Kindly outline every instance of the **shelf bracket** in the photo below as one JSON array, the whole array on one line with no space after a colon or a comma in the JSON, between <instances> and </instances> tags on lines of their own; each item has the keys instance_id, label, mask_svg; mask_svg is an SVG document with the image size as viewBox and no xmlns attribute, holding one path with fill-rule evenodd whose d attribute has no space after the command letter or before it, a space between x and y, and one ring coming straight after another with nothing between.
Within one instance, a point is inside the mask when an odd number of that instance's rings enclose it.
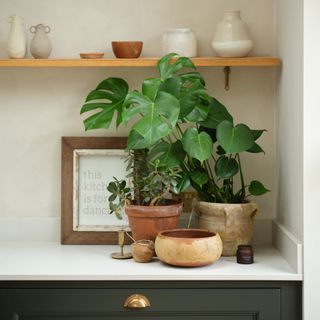
<instances>
[{"instance_id":1,"label":"shelf bracket","mask_svg":"<svg viewBox=\"0 0 320 320\"><path fill-rule=\"evenodd\" d=\"M225 90L228 91L229 91L230 87L229 84L231 69L231 67L227 66L226 67L225 66L223 70L225 77Z\"/></svg>"}]
</instances>

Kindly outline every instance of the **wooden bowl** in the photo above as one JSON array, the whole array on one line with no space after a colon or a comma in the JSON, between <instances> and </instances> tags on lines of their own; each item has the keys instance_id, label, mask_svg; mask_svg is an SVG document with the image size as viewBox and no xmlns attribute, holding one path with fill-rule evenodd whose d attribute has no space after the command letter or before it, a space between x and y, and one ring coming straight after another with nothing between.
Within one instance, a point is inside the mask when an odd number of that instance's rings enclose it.
<instances>
[{"instance_id":1,"label":"wooden bowl","mask_svg":"<svg viewBox=\"0 0 320 320\"><path fill-rule=\"evenodd\" d=\"M176 229L159 232L155 242L155 250L157 255L162 262L175 266L188 267L204 266L212 263L220 258L222 251L222 242L218 233L214 233L203 229Z\"/></svg>"},{"instance_id":2,"label":"wooden bowl","mask_svg":"<svg viewBox=\"0 0 320 320\"><path fill-rule=\"evenodd\" d=\"M80 53L80 57L84 59L99 59L103 58L104 54L105 53Z\"/></svg>"},{"instance_id":3,"label":"wooden bowl","mask_svg":"<svg viewBox=\"0 0 320 320\"><path fill-rule=\"evenodd\" d=\"M114 54L117 58L137 58L140 56L143 46L143 42L141 41L112 41L112 47Z\"/></svg>"}]
</instances>

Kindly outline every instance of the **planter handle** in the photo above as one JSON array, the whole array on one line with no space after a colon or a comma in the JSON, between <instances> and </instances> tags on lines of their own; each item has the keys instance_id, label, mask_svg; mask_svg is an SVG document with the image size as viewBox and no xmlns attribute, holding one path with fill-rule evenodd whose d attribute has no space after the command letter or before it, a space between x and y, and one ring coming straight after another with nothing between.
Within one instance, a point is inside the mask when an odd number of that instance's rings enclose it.
<instances>
[{"instance_id":1,"label":"planter handle","mask_svg":"<svg viewBox=\"0 0 320 320\"><path fill-rule=\"evenodd\" d=\"M252 206L252 210L253 210L250 216L252 220L253 219L254 219L258 213L259 212L259 208L257 204L252 202L251 204Z\"/></svg>"}]
</instances>

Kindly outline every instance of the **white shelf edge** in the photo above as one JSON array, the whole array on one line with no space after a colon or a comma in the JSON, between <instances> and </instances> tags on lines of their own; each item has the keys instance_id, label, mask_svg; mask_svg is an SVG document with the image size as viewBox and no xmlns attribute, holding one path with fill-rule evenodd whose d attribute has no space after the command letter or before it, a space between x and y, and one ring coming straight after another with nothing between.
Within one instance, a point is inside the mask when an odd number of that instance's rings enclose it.
<instances>
[{"instance_id":1,"label":"white shelf edge","mask_svg":"<svg viewBox=\"0 0 320 320\"><path fill-rule=\"evenodd\" d=\"M298 275L303 273L303 246L301 242L288 230L281 224L277 221L273 219L272 228L272 232L273 246L280 252L283 257L295 271Z\"/></svg>"}]
</instances>

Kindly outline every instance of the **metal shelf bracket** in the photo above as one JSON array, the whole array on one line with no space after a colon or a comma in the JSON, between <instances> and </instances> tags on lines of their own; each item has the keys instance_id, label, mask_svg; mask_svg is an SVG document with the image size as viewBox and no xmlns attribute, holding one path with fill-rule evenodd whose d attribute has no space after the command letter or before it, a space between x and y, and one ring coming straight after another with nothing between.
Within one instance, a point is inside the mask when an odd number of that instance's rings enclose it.
<instances>
[{"instance_id":1,"label":"metal shelf bracket","mask_svg":"<svg viewBox=\"0 0 320 320\"><path fill-rule=\"evenodd\" d=\"M229 82L230 84L230 79L231 67L227 66L226 67L225 66L223 70L225 77L225 90L228 91L229 91L230 87Z\"/></svg>"}]
</instances>

